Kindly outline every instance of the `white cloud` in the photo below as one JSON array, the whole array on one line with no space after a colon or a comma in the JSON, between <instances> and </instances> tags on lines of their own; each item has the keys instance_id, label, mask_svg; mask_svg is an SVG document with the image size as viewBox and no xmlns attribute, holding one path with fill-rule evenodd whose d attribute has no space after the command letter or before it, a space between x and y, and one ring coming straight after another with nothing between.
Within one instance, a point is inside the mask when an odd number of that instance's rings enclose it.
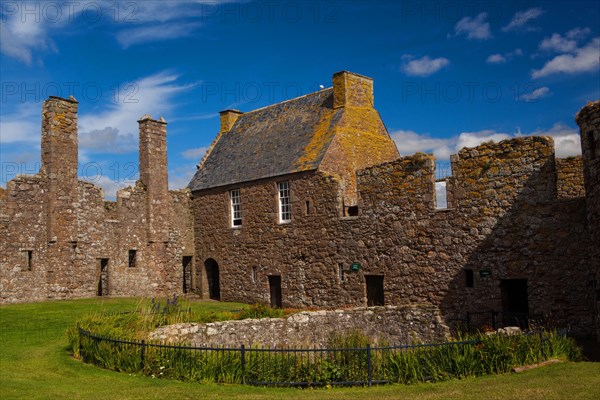
<instances>
[{"instance_id":1,"label":"white cloud","mask_svg":"<svg viewBox=\"0 0 600 400\"><path fill-rule=\"evenodd\" d=\"M136 150L138 143L137 136L132 134L120 135L119 130L111 127L105 127L104 129L94 130L79 134L79 144L82 149L89 150L96 152L103 153L122 154L131 152Z\"/></svg>"},{"instance_id":2,"label":"white cloud","mask_svg":"<svg viewBox=\"0 0 600 400\"><path fill-rule=\"evenodd\" d=\"M567 74L574 74L587 72L598 71L600 64L600 37L596 37L583 47L574 49L571 53L562 54L555 57L549 61L540 69L531 71L531 75L534 79L560 73Z\"/></svg>"},{"instance_id":3,"label":"white cloud","mask_svg":"<svg viewBox=\"0 0 600 400\"><path fill-rule=\"evenodd\" d=\"M0 145L22 142L27 143L36 143L40 141L40 125L41 121L39 104L35 103L25 103L19 105L15 112L11 114L2 114L0 120Z\"/></svg>"},{"instance_id":4,"label":"white cloud","mask_svg":"<svg viewBox=\"0 0 600 400\"><path fill-rule=\"evenodd\" d=\"M506 63L507 60L506 59L502 54L493 54L489 56L488 57L486 60L487 63L496 64L502 63Z\"/></svg>"},{"instance_id":5,"label":"white cloud","mask_svg":"<svg viewBox=\"0 0 600 400\"><path fill-rule=\"evenodd\" d=\"M201 25L197 23L179 23L175 24L165 24L145 26L122 30L116 35L118 41L125 49L133 45L136 45L141 43L161 41L174 39L192 35L196 29Z\"/></svg>"},{"instance_id":6,"label":"white cloud","mask_svg":"<svg viewBox=\"0 0 600 400\"><path fill-rule=\"evenodd\" d=\"M407 75L414 76L428 76L438 71L446 66L450 63L448 59L443 57L432 59L428 56L423 57L418 59L413 59L413 57L409 55L405 55L402 57L405 61L405 63L402 67L402 69Z\"/></svg>"},{"instance_id":7,"label":"white cloud","mask_svg":"<svg viewBox=\"0 0 600 400\"><path fill-rule=\"evenodd\" d=\"M518 97L520 98L517 99L527 102L533 102L538 99L548 96L550 94L550 90L549 88L544 86L536 89L529 93L526 93Z\"/></svg>"},{"instance_id":8,"label":"white cloud","mask_svg":"<svg viewBox=\"0 0 600 400\"><path fill-rule=\"evenodd\" d=\"M549 129L545 130L541 129L537 129L530 133L530 135L543 136L550 136L554 139L556 151L556 156L562 158L581 154L581 148L580 135L577 129L569 127L562 123L556 123Z\"/></svg>"},{"instance_id":9,"label":"white cloud","mask_svg":"<svg viewBox=\"0 0 600 400\"><path fill-rule=\"evenodd\" d=\"M38 18L34 15L21 15L21 13L17 13L12 15L1 15L0 22L0 52L9 57L17 59L27 65L31 65L34 59L34 50L48 50L56 52L57 50L52 40L47 35L48 25L43 18Z\"/></svg>"},{"instance_id":10,"label":"white cloud","mask_svg":"<svg viewBox=\"0 0 600 400\"><path fill-rule=\"evenodd\" d=\"M112 149L105 145L106 152L121 153L126 152L138 136L138 125L136 121L143 115L148 113L156 118L171 111L175 105L173 99L178 94L186 91L193 87L193 84L181 85L175 83L179 75L163 72L137 80L133 85L134 89L127 88L126 92L118 97L122 101L112 104L105 112L81 113L79 119L80 135L85 138L84 143L89 144L92 149L97 149L97 146L101 146L101 141L94 138L94 133L101 132L104 137L114 141L116 145Z\"/></svg>"},{"instance_id":11,"label":"white cloud","mask_svg":"<svg viewBox=\"0 0 600 400\"><path fill-rule=\"evenodd\" d=\"M186 159L196 160L200 160L205 154L208 148L209 147L203 146L201 147L195 148L191 148L182 152L181 153L182 157Z\"/></svg>"},{"instance_id":12,"label":"white cloud","mask_svg":"<svg viewBox=\"0 0 600 400\"><path fill-rule=\"evenodd\" d=\"M116 192L121 189L126 187L135 185L135 180L130 180L116 181L104 175L100 175L92 177L80 177L81 179L92 183L99 187L103 190L105 198L112 199L114 200L116 197Z\"/></svg>"},{"instance_id":13,"label":"white cloud","mask_svg":"<svg viewBox=\"0 0 600 400\"><path fill-rule=\"evenodd\" d=\"M465 17L458 21L455 27L455 35L466 34L468 39L486 40L492 38L489 22L484 21L488 15L484 12L473 18Z\"/></svg>"},{"instance_id":14,"label":"white cloud","mask_svg":"<svg viewBox=\"0 0 600 400\"><path fill-rule=\"evenodd\" d=\"M436 208L439 209L443 209L447 208L447 191L446 184L445 180L440 182L436 182L435 184L436 198Z\"/></svg>"},{"instance_id":15,"label":"white cloud","mask_svg":"<svg viewBox=\"0 0 600 400\"><path fill-rule=\"evenodd\" d=\"M137 44L152 41L173 39L191 34L201 24L186 22L186 19L193 18L215 17L222 11L217 8L231 0L145 1L117 3L111 0L82 0L74 2L53 2L51 7L44 6L43 2L6 2L0 20L0 52L27 65L31 65L34 61L41 62L41 52L59 52L51 37L55 32L65 31L68 25L81 18L85 9L97 12L106 22L123 29L117 32L116 38L124 48Z\"/></svg>"},{"instance_id":16,"label":"white cloud","mask_svg":"<svg viewBox=\"0 0 600 400\"><path fill-rule=\"evenodd\" d=\"M576 40L561 36L560 34L554 33L550 38L546 38L541 42L539 46L540 50L560 52L565 53L574 51L577 47L577 42Z\"/></svg>"},{"instance_id":17,"label":"white cloud","mask_svg":"<svg viewBox=\"0 0 600 400\"><path fill-rule=\"evenodd\" d=\"M521 48L517 48L513 51L509 52L507 52L503 54L498 53L490 55L486 60L487 63L494 64L498 64L505 63L509 61L516 56L522 56L523 52Z\"/></svg>"},{"instance_id":18,"label":"white cloud","mask_svg":"<svg viewBox=\"0 0 600 400\"><path fill-rule=\"evenodd\" d=\"M544 12L544 10L538 7L534 7L523 11L517 11L508 25L502 28L503 32L516 31L528 31L537 30L538 28L528 25L529 22L534 20L540 17Z\"/></svg>"},{"instance_id":19,"label":"white cloud","mask_svg":"<svg viewBox=\"0 0 600 400\"><path fill-rule=\"evenodd\" d=\"M434 153L439 159L449 159L450 155L453 154L454 148L452 144L452 140L447 138L436 138L410 130L397 130L390 134L396 144L398 149L402 155L409 155L418 152Z\"/></svg>"},{"instance_id":20,"label":"white cloud","mask_svg":"<svg viewBox=\"0 0 600 400\"><path fill-rule=\"evenodd\" d=\"M474 132L464 132L448 138L434 138L427 134L421 134L411 130L400 130L389 133L402 155L408 155L420 152L433 153L441 162L449 160L451 154L455 154L464 147L475 147L483 143L491 141L497 142L517 137L533 135L538 136L550 136L554 138L557 157L566 157L581 154L579 134L577 130L560 123L556 123L549 129L537 129L529 133L523 133L519 131L512 133L506 133L488 129Z\"/></svg>"},{"instance_id":21,"label":"white cloud","mask_svg":"<svg viewBox=\"0 0 600 400\"><path fill-rule=\"evenodd\" d=\"M590 29L586 27L584 28L576 27L566 33L566 37L570 39L574 39L578 40L582 39L586 37L591 33Z\"/></svg>"},{"instance_id":22,"label":"white cloud","mask_svg":"<svg viewBox=\"0 0 600 400\"><path fill-rule=\"evenodd\" d=\"M195 164L191 164L187 165L183 165L169 171L169 190L175 190L185 188L189 183L194 175L197 169Z\"/></svg>"}]
</instances>

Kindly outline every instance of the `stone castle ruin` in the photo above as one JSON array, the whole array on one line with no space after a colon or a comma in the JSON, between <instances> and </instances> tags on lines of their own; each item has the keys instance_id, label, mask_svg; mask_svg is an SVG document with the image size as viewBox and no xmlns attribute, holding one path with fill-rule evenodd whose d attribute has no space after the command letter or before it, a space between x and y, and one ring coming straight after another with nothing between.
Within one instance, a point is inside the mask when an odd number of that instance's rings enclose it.
<instances>
[{"instance_id":1,"label":"stone castle ruin","mask_svg":"<svg viewBox=\"0 0 600 400\"><path fill-rule=\"evenodd\" d=\"M19 176L0 191L0 302L5 303L94 296L161 296L193 292L204 298L297 307L309 306L330 307L377 305L425 305L437 307L446 321L464 318L466 312L497 310L499 319L517 315L541 315L554 326L564 328L579 336L600 336L600 100L587 105L575 116L581 130L582 157L557 159L551 137L525 137L463 149L451 158L452 174L446 180L448 208L436 209L435 157L421 153L401 158L374 106L372 79L343 70L333 75L333 87L249 112L221 111L221 128L186 190L168 191L165 121L145 115L138 121L140 177L135 186L119 190L115 203L104 199L101 189L77 178L77 101L51 97L42 106L42 167L36 176Z\"/></svg>"}]
</instances>

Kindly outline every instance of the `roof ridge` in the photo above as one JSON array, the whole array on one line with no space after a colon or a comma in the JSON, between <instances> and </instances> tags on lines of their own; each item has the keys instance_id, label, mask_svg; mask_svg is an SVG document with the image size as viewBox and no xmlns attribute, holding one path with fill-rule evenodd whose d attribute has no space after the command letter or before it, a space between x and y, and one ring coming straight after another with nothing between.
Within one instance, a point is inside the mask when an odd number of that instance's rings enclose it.
<instances>
[{"instance_id":1,"label":"roof ridge","mask_svg":"<svg viewBox=\"0 0 600 400\"><path fill-rule=\"evenodd\" d=\"M310 93L290 99L258 108L247 112L243 112L241 116L245 115L266 109L270 107L272 107L293 101L310 96L314 95L319 94L326 91L333 90L333 86L331 87L326 88L319 90L320 91Z\"/></svg>"}]
</instances>

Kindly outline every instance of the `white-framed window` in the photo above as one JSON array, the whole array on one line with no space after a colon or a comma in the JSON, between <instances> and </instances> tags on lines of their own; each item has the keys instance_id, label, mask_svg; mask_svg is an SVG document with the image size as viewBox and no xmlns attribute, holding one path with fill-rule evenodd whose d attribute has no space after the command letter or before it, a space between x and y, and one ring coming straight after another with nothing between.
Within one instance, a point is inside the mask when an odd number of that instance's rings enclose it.
<instances>
[{"instance_id":1,"label":"white-framed window","mask_svg":"<svg viewBox=\"0 0 600 400\"><path fill-rule=\"evenodd\" d=\"M242 215L241 200L240 189L235 189L230 191L231 216L231 223L234 227L242 225Z\"/></svg>"},{"instance_id":2,"label":"white-framed window","mask_svg":"<svg viewBox=\"0 0 600 400\"><path fill-rule=\"evenodd\" d=\"M279 209L279 222L282 223L291 222L291 209L290 186L289 181L278 182L278 195L279 203L278 201Z\"/></svg>"}]
</instances>

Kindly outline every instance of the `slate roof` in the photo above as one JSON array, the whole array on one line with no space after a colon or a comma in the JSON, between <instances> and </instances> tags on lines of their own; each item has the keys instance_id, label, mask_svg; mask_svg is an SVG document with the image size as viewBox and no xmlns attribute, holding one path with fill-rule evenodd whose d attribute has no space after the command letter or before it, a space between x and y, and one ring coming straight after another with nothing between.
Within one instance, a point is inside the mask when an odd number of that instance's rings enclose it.
<instances>
[{"instance_id":1,"label":"slate roof","mask_svg":"<svg viewBox=\"0 0 600 400\"><path fill-rule=\"evenodd\" d=\"M205 189L297 172L317 169L334 135L334 126L343 111L333 108L333 89L329 88L307 95L262 108L240 115L229 132L224 133L214 144L203 165L195 174L188 186L192 191Z\"/></svg>"}]
</instances>

